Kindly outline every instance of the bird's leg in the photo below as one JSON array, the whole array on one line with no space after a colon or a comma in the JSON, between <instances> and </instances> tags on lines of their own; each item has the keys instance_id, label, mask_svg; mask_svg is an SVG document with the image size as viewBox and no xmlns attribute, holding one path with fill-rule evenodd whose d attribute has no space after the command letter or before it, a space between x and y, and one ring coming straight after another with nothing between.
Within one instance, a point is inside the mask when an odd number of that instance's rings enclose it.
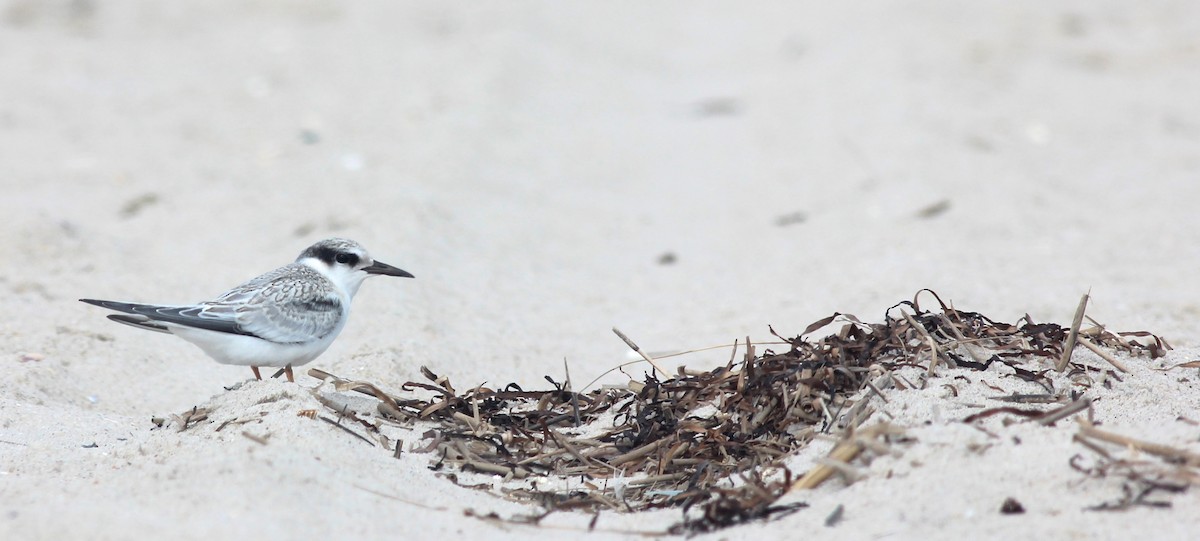
<instances>
[{"instance_id":1,"label":"bird's leg","mask_svg":"<svg viewBox=\"0 0 1200 541\"><path fill-rule=\"evenodd\" d=\"M254 374L257 380L262 380L259 370L260 369L256 366L250 366L250 367Z\"/></svg>"},{"instance_id":2,"label":"bird's leg","mask_svg":"<svg viewBox=\"0 0 1200 541\"><path fill-rule=\"evenodd\" d=\"M288 381L294 383L293 371L292 367L289 363L285 368L285 371Z\"/></svg>"}]
</instances>

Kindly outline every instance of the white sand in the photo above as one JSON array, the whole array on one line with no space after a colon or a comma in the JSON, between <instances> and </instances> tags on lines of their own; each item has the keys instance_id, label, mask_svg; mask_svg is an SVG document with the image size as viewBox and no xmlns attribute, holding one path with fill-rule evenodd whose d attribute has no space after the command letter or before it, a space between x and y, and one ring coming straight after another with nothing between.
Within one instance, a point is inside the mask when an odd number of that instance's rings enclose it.
<instances>
[{"instance_id":1,"label":"white sand","mask_svg":"<svg viewBox=\"0 0 1200 541\"><path fill-rule=\"evenodd\" d=\"M1069 321L1080 294L1092 289L1090 315L1116 329L1158 331L1178 347L1166 360L1134 360L1125 382L1097 393L1096 414L1107 429L1197 451L1200 429L1175 418L1200 418L1196 371L1150 369L1196 359L1200 253L1200 8L1194 2L971 2L726 6L530 3L468 7L379 1L215 2L8 0L0 3L0 242L7 260L0 281L5 369L0 376L0 539L133 538L574 538L589 516L552 516L560 530L496 525L464 517L464 509L510 516L534 509L454 486L428 471L429 455L406 453L398 460L296 411L319 407L305 389L317 381L250 383L230 392L250 371L214 364L182 341L113 325L77 297L170 302L197 301L289 260L311 241L334 234L358 239L380 259L415 273L416 281L375 279L361 290L354 317L338 342L311 366L396 387L428 366L462 386L515 381L533 387L569 360L574 378L586 381L626 357L609 328L618 325L651 351L769 338L767 324L789 336L836 310L877 322L887 307L929 286L960 307L1005 320ZM806 538L1184 538L1200 527L1196 492L1170 497L1174 509L1097 513L1082 508L1119 497L1119 484L1087 480L1069 468L1074 427L986 424L999 439L957 422L991 394L972 372L954 399L938 384L921 393L893 393L887 410L909 425L916 441L864 467L868 477L847 488L838 480L799 498L813 506L781 521L726 530L709 538L757 539L805 534ZM603 515L600 528L660 530L679 517L664 511L646 516ZM215 421L181 433L149 422L200 405L212 408ZM260 411L262 421L216 432L219 422ZM1022 501L1028 513L1005 517L996 511L1008 495ZM725 353L682 358L695 368L713 366ZM827 529L822 522L838 503L846 507L843 523ZM943 200L951 206L931 219L917 213ZM828 448L817 445L796 459L810 461ZM776 220L798 213L804 222L781 227Z\"/></svg>"}]
</instances>

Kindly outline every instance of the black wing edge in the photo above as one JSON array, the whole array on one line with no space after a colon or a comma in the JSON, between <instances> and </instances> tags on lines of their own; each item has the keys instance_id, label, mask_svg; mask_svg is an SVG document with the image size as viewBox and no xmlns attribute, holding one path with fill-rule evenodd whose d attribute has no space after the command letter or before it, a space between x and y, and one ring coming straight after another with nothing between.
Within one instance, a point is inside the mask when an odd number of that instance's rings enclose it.
<instances>
[{"instance_id":1,"label":"black wing edge","mask_svg":"<svg viewBox=\"0 0 1200 541\"><path fill-rule=\"evenodd\" d=\"M132 316L120 314L111 314L106 317L115 322L135 327L141 329L171 334L169 328L146 318L141 316Z\"/></svg>"},{"instance_id":2,"label":"black wing edge","mask_svg":"<svg viewBox=\"0 0 1200 541\"><path fill-rule=\"evenodd\" d=\"M252 333L244 330L234 322L200 318L183 313L195 307L171 307L91 299L78 299L82 302L109 309L136 315L141 318L111 315L107 317L116 322L161 332L170 332L166 326L150 324L150 321L170 323L207 330L232 334L237 334L260 338Z\"/></svg>"}]
</instances>

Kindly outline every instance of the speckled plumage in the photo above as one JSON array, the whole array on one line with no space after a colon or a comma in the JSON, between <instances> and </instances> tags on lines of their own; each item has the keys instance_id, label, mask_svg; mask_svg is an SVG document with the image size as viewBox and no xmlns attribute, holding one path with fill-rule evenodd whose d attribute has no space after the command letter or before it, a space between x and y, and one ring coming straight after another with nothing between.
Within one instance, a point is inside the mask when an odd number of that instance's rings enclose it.
<instances>
[{"instance_id":1,"label":"speckled plumage","mask_svg":"<svg viewBox=\"0 0 1200 541\"><path fill-rule=\"evenodd\" d=\"M306 342L323 338L336 329L343 310L336 286L325 276L303 263L292 263L259 276L232 289L214 300L199 304L199 317L211 316L235 321L240 329L265 340L281 343Z\"/></svg>"}]
</instances>

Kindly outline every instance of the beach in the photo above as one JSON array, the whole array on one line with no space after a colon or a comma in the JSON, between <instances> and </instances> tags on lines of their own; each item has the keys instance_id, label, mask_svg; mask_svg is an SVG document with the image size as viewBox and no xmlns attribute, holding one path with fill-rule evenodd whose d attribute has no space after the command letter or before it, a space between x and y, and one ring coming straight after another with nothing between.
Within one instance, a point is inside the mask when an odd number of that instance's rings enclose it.
<instances>
[{"instance_id":1,"label":"beach","mask_svg":"<svg viewBox=\"0 0 1200 541\"><path fill-rule=\"evenodd\" d=\"M0 133L6 264L0 278L5 371L0 372L0 537L7 539L420 538L630 538L666 532L683 511L553 513L534 526L508 520L540 512L536 505L503 497L510 480L435 465L426 421L386 429L401 454L359 440L318 417L342 421L321 398L371 411L375 400L311 377L310 367L399 394L427 368L463 391L474 387L544 389L551 379L620 387L651 370L634 354L611 330L618 327L651 356L751 340L761 351L836 312L878 323L903 300L937 307L926 288L954 307L1004 322L1071 323L1081 296L1089 293L1088 316L1111 331L1148 331L1173 347L1158 359L1116 352L1127 373L1082 348L1075 358L1115 377L1081 387L1065 374L1052 374L1058 390L1082 392L1096 428L1200 454L1200 375L1186 364L1199 356L1200 240L1200 9L1189 3L884 2L859 5L522 2L513 5L367 2L130 2L9 0L0 4ZM1097 478L1079 470L1097 455L1079 442L1076 417L1047 426L1001 415L965 424L999 394L1037 391L998 365L983 371L942 367L923 389L889 389L872 405L905 435L853 462L856 473L780 499L808 506L784 517L700 534L703 539L827 539L1188 538L1200 525L1196 491L1152 494L1152 504L1105 511L1090 509L1122 498L1122 477ZM326 237L349 237L416 279L373 278L362 286L346 329L328 351L287 380L254 381L246 367L219 365L182 340L113 324L80 297L169 304L206 300L247 279L292 261L306 246ZM668 369L712 370L730 361L729 347L663 359ZM798 474L818 464L837 439L820 437L787 462ZM1138 449L1109 446L1114 456L1133 461L1160 460ZM1025 513L1000 513L1005 498L1020 501ZM1044 359L1025 359L1031 369L1050 369Z\"/></svg>"}]
</instances>

